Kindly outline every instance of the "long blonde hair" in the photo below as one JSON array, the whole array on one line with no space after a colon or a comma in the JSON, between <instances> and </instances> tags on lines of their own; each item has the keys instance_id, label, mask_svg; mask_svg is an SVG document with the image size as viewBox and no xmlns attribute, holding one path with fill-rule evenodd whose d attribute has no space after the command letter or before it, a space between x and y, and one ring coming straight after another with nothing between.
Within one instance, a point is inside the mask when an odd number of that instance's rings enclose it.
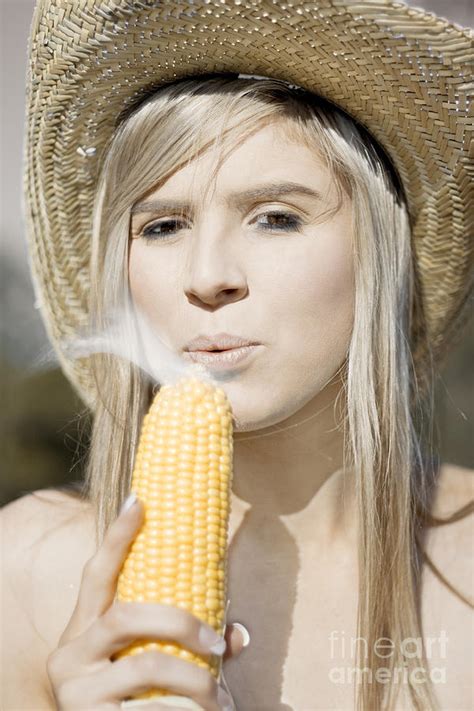
<instances>
[{"instance_id":1,"label":"long blonde hair","mask_svg":"<svg viewBox=\"0 0 474 711\"><path fill-rule=\"evenodd\" d=\"M352 201L355 286L354 326L344 370L346 399L344 467L354 467L359 517L359 585L358 636L367 641L368 659L355 661L360 670L369 666L373 675L381 664L373 645L381 636L391 639L396 651L390 660L391 669L406 666L407 675L422 664L428 670L424 647L422 660L402 655L401 641L407 638L422 638L419 594L423 559L422 538L424 527L450 521L436 520L430 513L439 467L430 438L434 368L412 250L410 221L402 188L386 156L360 125L330 103L274 80L256 80L217 76L185 79L160 88L122 116L103 157L93 217L90 312L96 326L109 307L120 303L128 288L128 255L131 206L200 154L212 148L225 152L269 122L281 122L288 134L316 150L329 167L340 195L344 190ZM98 545L129 491L135 452L142 419L150 403L151 392L137 366L103 353L91 359L98 394L82 496L94 505ZM365 675L356 692L355 709L390 709L396 697L394 685L374 683ZM428 672L426 684L408 683L414 709L437 709Z\"/></svg>"}]
</instances>

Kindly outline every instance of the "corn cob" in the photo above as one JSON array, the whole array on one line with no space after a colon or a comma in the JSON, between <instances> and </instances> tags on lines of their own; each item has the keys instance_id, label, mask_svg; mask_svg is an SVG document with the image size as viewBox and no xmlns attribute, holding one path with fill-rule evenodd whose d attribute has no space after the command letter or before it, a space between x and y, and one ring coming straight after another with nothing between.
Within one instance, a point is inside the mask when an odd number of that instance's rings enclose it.
<instances>
[{"instance_id":1,"label":"corn cob","mask_svg":"<svg viewBox=\"0 0 474 711\"><path fill-rule=\"evenodd\" d=\"M145 521L133 543L119 575L116 600L124 601L155 602L177 606L187 610L212 626L221 636L225 631L228 527L232 476L232 412L224 391L195 377L186 377L174 384L161 387L143 421L132 479L132 489L145 504ZM140 640L117 653L115 658L150 650L166 652L206 668L218 679L222 659L214 655L195 654L176 643ZM164 689L154 689L133 697L140 700L165 695L172 701L171 692Z\"/></svg>"}]
</instances>

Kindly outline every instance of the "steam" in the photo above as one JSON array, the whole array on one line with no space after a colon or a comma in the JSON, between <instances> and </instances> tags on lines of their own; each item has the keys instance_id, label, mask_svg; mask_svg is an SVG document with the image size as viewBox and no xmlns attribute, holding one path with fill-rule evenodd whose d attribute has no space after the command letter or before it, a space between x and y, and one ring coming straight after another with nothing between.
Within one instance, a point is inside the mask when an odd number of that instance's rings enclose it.
<instances>
[{"instance_id":1,"label":"steam","mask_svg":"<svg viewBox=\"0 0 474 711\"><path fill-rule=\"evenodd\" d=\"M154 385L172 384L184 376L195 376L205 381L213 383L227 378L220 372L212 373L202 364L188 361L176 352L156 331L156 327L151 325L147 317L128 295L122 306L111 309L104 321L105 326L101 328L87 327L82 329L72 338L63 339L60 343L60 349L66 357L72 360L87 357L97 353L106 353L118 356L138 366ZM58 356L52 347L43 351L30 370L34 372L59 366Z\"/></svg>"}]
</instances>

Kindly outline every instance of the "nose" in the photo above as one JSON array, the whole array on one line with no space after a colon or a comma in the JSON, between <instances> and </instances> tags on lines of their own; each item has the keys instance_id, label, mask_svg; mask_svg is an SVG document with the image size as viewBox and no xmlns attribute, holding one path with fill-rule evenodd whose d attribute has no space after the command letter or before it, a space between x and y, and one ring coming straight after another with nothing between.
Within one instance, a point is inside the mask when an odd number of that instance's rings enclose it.
<instances>
[{"instance_id":1,"label":"nose","mask_svg":"<svg viewBox=\"0 0 474 711\"><path fill-rule=\"evenodd\" d=\"M226 304L238 301L245 297L248 292L247 280L239 262L235 247L217 229L212 232L208 229L205 234L200 235L196 232L188 255L184 291L190 303L207 310L214 310Z\"/></svg>"}]
</instances>

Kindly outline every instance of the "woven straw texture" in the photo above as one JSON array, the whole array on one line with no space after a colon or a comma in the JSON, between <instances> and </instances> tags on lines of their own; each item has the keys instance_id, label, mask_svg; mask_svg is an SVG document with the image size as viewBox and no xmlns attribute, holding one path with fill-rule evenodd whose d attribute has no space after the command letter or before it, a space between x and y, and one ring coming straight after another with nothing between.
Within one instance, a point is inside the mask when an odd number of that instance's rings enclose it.
<instances>
[{"instance_id":1,"label":"woven straw texture","mask_svg":"<svg viewBox=\"0 0 474 711\"><path fill-rule=\"evenodd\" d=\"M405 187L413 228L413 244L421 280L424 309L436 359L442 357L466 320L472 284L473 163L468 154L473 121L469 111L474 53L472 32L425 12L387 1L321 0L317 2L270 0L198 0L183 2L151 0L39 0L34 14L30 36L24 169L24 207L33 282L47 331L67 377L88 405L93 407L94 389L86 359L71 362L61 351L59 341L73 336L81 326L86 325L92 212L96 179L104 149L120 113L153 87L185 76L214 72L240 72L284 79L328 98L366 126L390 155Z\"/></svg>"}]
</instances>

